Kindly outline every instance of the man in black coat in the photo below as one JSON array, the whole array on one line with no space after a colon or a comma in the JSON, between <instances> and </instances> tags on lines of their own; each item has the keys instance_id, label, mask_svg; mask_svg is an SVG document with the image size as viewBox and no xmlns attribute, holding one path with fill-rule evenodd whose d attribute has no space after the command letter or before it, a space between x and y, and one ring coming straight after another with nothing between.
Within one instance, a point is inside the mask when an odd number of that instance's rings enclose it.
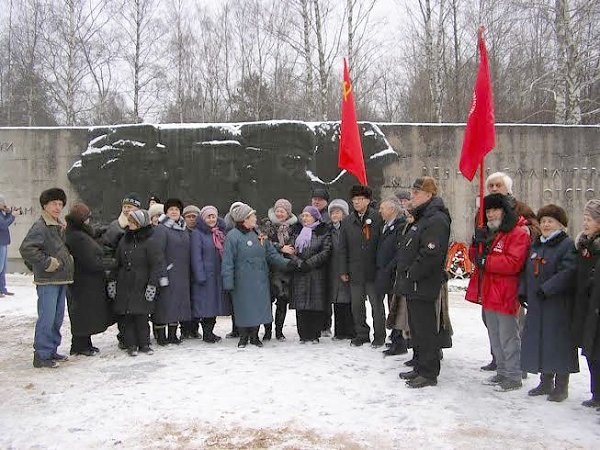
<instances>
[{"instance_id":1,"label":"man in black coat","mask_svg":"<svg viewBox=\"0 0 600 450\"><path fill-rule=\"evenodd\" d=\"M384 223L382 228L382 232L379 238L376 257L376 270L375 285L378 296L382 299L387 296L389 305L393 295L393 285L396 273L396 264L398 252L398 240L402 236L402 232L406 219L402 205L397 197L391 197L383 200L380 205L379 210L381 216ZM391 335L392 343L391 347L383 352L385 356L397 355L407 353L407 345L400 329L393 329Z\"/></svg>"},{"instance_id":2,"label":"man in black coat","mask_svg":"<svg viewBox=\"0 0 600 450\"><path fill-rule=\"evenodd\" d=\"M415 357L415 365L412 371L400 374L401 378L407 380L407 387L416 388L436 385L440 369L440 356L439 352L436 303L444 277L444 267L449 241L451 217L442 199L437 196L437 187L434 179L430 177L421 177L414 182L411 197L412 214L414 221L405 235L399 250L397 264L396 293L407 297L409 324Z\"/></svg>"},{"instance_id":3,"label":"man in black coat","mask_svg":"<svg viewBox=\"0 0 600 450\"><path fill-rule=\"evenodd\" d=\"M383 346L385 339L385 314L383 304L383 300L378 294L375 288L376 254L379 236L383 225L380 217L376 210L370 206L372 199L372 190L367 186L352 186L350 194L354 211L342 221L340 237L340 274L342 281L350 283L353 316L356 336L351 340L351 345L360 346L370 342L370 329L366 322L366 310L365 303L367 295L372 306L375 335L372 346L377 347Z\"/></svg>"}]
</instances>

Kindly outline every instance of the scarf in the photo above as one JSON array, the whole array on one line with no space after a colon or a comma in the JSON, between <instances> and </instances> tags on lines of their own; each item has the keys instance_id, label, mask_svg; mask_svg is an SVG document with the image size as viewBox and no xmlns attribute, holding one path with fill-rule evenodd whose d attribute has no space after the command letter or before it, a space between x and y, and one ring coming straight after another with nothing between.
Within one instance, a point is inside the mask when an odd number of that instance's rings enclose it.
<instances>
[{"instance_id":1,"label":"scarf","mask_svg":"<svg viewBox=\"0 0 600 450\"><path fill-rule=\"evenodd\" d=\"M277 229L277 238L280 245L286 245L289 239L289 232L290 228L288 224L286 223L282 223Z\"/></svg>"},{"instance_id":2,"label":"scarf","mask_svg":"<svg viewBox=\"0 0 600 450\"><path fill-rule=\"evenodd\" d=\"M548 237L540 236L540 241L541 243L545 243L551 240L556 236L562 232L562 230L555 230L555 231L551 233Z\"/></svg>"},{"instance_id":3,"label":"scarf","mask_svg":"<svg viewBox=\"0 0 600 450\"><path fill-rule=\"evenodd\" d=\"M169 218L165 215L163 219L161 222L165 227L180 231L185 231L186 229L185 221L182 216L178 221L175 221Z\"/></svg>"},{"instance_id":4,"label":"scarf","mask_svg":"<svg viewBox=\"0 0 600 450\"><path fill-rule=\"evenodd\" d=\"M217 250L221 257L223 256L225 235L224 234L218 226L219 225L215 225L215 226L211 228L213 242Z\"/></svg>"},{"instance_id":5,"label":"scarf","mask_svg":"<svg viewBox=\"0 0 600 450\"><path fill-rule=\"evenodd\" d=\"M298 236L295 241L295 246L298 254L302 253L304 249L308 248L310 244L312 236L313 231L321 222L317 221L312 224L307 226L305 225Z\"/></svg>"}]
</instances>

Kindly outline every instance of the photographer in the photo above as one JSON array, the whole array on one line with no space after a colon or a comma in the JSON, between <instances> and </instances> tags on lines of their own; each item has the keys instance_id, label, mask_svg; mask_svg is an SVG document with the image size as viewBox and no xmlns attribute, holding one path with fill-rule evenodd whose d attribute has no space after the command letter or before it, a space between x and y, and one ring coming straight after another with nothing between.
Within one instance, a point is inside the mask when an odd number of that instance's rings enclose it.
<instances>
[{"instance_id":1,"label":"photographer","mask_svg":"<svg viewBox=\"0 0 600 450\"><path fill-rule=\"evenodd\" d=\"M20 215L20 209L13 208L6 206L5 197L0 194L0 298L15 295L7 290L5 276L6 271L8 246L10 243L10 234L9 227L15 221L15 216Z\"/></svg>"}]
</instances>

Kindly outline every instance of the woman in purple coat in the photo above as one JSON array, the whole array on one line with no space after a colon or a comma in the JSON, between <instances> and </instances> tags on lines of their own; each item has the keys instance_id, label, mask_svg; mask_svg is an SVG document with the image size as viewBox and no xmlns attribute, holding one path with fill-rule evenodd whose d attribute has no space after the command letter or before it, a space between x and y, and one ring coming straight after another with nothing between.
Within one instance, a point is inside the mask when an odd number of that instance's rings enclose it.
<instances>
[{"instance_id":1,"label":"woman in purple coat","mask_svg":"<svg viewBox=\"0 0 600 450\"><path fill-rule=\"evenodd\" d=\"M221 274L221 266L226 227L225 221L218 217L217 207L211 206L205 206L200 212L200 216L195 228L192 232L191 237L192 294L192 318L201 320L204 341L210 343L219 342L221 338L213 333L216 322L216 316L228 316L232 314L232 306L223 289L223 284Z\"/></svg>"}]
</instances>

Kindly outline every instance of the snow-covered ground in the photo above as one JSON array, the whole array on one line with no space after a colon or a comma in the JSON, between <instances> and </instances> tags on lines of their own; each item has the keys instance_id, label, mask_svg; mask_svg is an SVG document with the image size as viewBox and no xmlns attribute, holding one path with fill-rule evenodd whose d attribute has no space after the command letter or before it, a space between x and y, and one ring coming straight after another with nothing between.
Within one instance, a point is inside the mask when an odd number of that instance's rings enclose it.
<instances>
[{"instance_id":1,"label":"snow-covered ground","mask_svg":"<svg viewBox=\"0 0 600 450\"><path fill-rule=\"evenodd\" d=\"M458 285L451 292L451 315L455 332L453 349L445 350L438 387L411 391L397 377L409 355L383 359L381 349L357 348L324 337L319 345L298 345L294 314L289 314L284 331L289 340L267 342L262 350L251 346L239 351L236 340L226 340L213 346L193 339L181 345L155 349L155 354L130 357L116 348L115 326L93 340L102 352L96 357L73 357L56 370L32 369L32 342L36 311L36 295L29 276L9 275L7 284L17 295L0 299L0 448L282 448L356 449L361 448L598 448L600 444L600 413L580 406L581 401L589 398L587 369L582 359L582 373L572 376L569 400L557 405L542 398L527 398L527 391L537 383L536 377L530 376L522 390L502 394L481 383L487 375L478 368L489 361L489 350L478 307L464 301ZM64 320L62 352L68 353L70 344L68 319ZM217 334L225 335L231 325L228 318L218 319Z\"/></svg>"}]
</instances>

